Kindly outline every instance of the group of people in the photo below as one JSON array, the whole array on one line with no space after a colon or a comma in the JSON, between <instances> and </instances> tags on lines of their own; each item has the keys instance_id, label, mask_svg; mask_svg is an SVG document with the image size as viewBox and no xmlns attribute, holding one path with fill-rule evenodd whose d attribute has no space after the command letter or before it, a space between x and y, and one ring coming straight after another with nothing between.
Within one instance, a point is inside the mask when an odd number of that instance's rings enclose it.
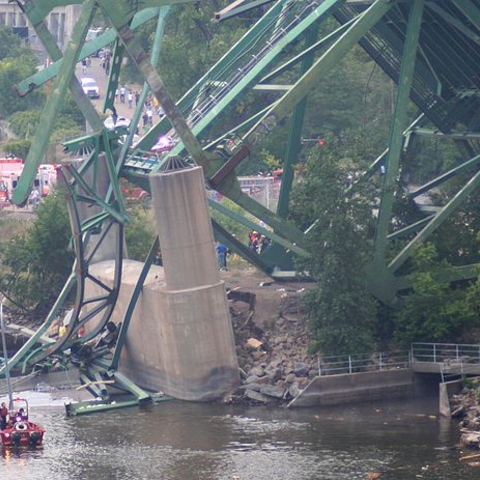
<instances>
[{"instance_id":1,"label":"group of people","mask_svg":"<svg viewBox=\"0 0 480 480\"><path fill-rule=\"evenodd\" d=\"M248 245L249 249L259 254L263 252L271 243L271 239L255 230L251 230L249 234L249 243Z\"/></svg>"},{"instance_id":2,"label":"group of people","mask_svg":"<svg viewBox=\"0 0 480 480\"><path fill-rule=\"evenodd\" d=\"M2 402L0 408L0 429L3 430L12 425L18 422L29 420L23 408L19 408L19 409L14 415L10 415L9 410L4 402Z\"/></svg>"},{"instance_id":3,"label":"group of people","mask_svg":"<svg viewBox=\"0 0 480 480\"><path fill-rule=\"evenodd\" d=\"M140 94L138 91L134 91L130 89L127 90L126 86L122 85L117 91L116 93L119 97L120 103L124 104L128 102L128 107L129 109L133 108L133 103L135 99L135 105L138 105Z\"/></svg>"},{"instance_id":4,"label":"group of people","mask_svg":"<svg viewBox=\"0 0 480 480\"><path fill-rule=\"evenodd\" d=\"M261 234L255 230L250 231L248 236L249 240L248 246L250 250L251 250L258 254L262 253L272 242L270 238L263 234ZM227 246L217 241L215 247L217 259L218 266L221 271L227 271L227 256L231 253Z\"/></svg>"}]
</instances>

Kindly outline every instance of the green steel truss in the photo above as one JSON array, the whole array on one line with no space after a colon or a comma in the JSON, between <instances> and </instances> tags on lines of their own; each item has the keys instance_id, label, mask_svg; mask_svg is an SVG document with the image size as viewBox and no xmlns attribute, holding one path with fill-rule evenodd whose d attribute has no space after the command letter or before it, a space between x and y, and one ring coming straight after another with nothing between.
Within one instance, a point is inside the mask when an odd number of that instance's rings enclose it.
<instances>
[{"instance_id":1,"label":"green steel truss","mask_svg":"<svg viewBox=\"0 0 480 480\"><path fill-rule=\"evenodd\" d=\"M203 167L207 186L228 198L269 227L263 232L273 238L273 246L259 256L214 221L215 236L272 277L294 272L293 255L308 255L305 239L308 234L287 220L294 166L300 150L303 118L309 94L321 85L322 78L358 43L398 85L389 143L359 181L367 181L383 167L386 172L381 190L373 260L368 270L371 292L385 303L394 304L400 291L410 288L409 277L402 273L402 267L412 255L416 246L428 240L477 188L479 154L480 0L412 0L236 1L215 16L215 21L223 21L245 11L268 5L268 10L222 58L177 102L171 98L156 67L165 21L171 4L188 2L165 0L86 0L82 2L46 0L17 0L55 63L17 85L20 96L53 79L53 88L41 117L14 200L18 205L26 200L49 138L55 113L69 88L94 133L66 144L66 152L91 151L86 167L64 166L77 258L67 289L77 288L77 298L67 338L32 353L31 344L20 351L11 364L31 368L53 354L86 342L73 338L90 317L81 315L86 306L96 301L102 319L87 340L91 340L107 323L115 306L118 283L108 288L103 299L87 299L83 293L91 257L87 253L90 239L113 227L117 240L110 243L119 278L122 263L123 223L127 221L118 184L121 176L149 191L149 174L159 171L168 160L179 156ZM106 132L97 112L83 94L73 73L77 62L111 42L115 42L113 69L103 111L112 110L122 57L127 56L143 75L142 101L151 90L167 115L144 135L134 149L129 146L141 114L140 107L135 111L127 143L119 144L120 131ZM404 152L415 135L434 135L454 141L462 154L458 165L409 194L413 200L459 175L468 177L450 202L424 213L418 205L422 218L399 231L392 230L392 210ZM248 161L252 147L285 120L291 123L285 144L284 177L277 211L269 210L242 192L236 173L237 165ZM273 98L235 128L214 139L207 137L208 127L218 123L218 118L253 90L277 93ZM55 6L82 3L81 13L66 50L62 53L46 28L45 17ZM142 286L141 278L131 300L112 360L91 360L86 377L93 383L115 373L130 317ZM159 18L156 38L150 60L137 40L136 30L151 18ZM101 194L84 179L90 169L106 163L111 186ZM97 9L110 21L111 29L93 41L85 44L85 36ZM437 273L441 278L452 281L476 277L476 265L462 265ZM170 135L175 140L175 149L160 156L147 154L161 133ZM211 200L211 207L252 229L259 225ZM32 345L42 335L66 299L64 291ZM409 126L407 106L411 99L422 113ZM339 27L320 38L320 25L335 18ZM77 210L84 201L96 207L94 216L84 218ZM273 84L287 71L295 81L289 85ZM302 46L298 55L286 58L283 54L291 45ZM145 276L156 252L155 245L145 264ZM392 257L394 242L404 246ZM104 390L96 388L95 393L105 397Z\"/></svg>"}]
</instances>

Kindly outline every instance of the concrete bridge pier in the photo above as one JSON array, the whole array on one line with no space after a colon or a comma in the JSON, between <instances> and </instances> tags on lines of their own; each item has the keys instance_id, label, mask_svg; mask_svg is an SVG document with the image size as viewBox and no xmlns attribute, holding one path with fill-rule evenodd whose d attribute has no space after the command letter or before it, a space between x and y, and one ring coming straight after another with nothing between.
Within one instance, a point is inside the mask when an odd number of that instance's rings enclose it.
<instances>
[{"instance_id":1,"label":"concrete bridge pier","mask_svg":"<svg viewBox=\"0 0 480 480\"><path fill-rule=\"evenodd\" d=\"M152 264L132 316L118 369L142 388L163 392L178 399L196 401L210 401L227 395L239 382L238 365L232 327L224 283L220 278L216 260L213 232L207 204L202 167L188 168L153 174L150 179L153 204L162 253L163 267ZM120 291L112 319L118 325L122 320L144 263L124 259ZM114 260L100 254L97 262L90 264L90 273L110 285L114 277ZM101 294L95 282L88 282L86 286L87 295Z\"/></svg>"},{"instance_id":2,"label":"concrete bridge pier","mask_svg":"<svg viewBox=\"0 0 480 480\"><path fill-rule=\"evenodd\" d=\"M215 252L213 232L207 204L202 167L188 167L151 175L150 181L157 228L161 247L164 271L165 285L162 294L162 313L158 322L159 336L157 340L162 362L158 367L165 392L177 398L188 400L209 400L220 397L230 391L238 382L238 365L232 327L224 284L219 275Z\"/></svg>"}]
</instances>

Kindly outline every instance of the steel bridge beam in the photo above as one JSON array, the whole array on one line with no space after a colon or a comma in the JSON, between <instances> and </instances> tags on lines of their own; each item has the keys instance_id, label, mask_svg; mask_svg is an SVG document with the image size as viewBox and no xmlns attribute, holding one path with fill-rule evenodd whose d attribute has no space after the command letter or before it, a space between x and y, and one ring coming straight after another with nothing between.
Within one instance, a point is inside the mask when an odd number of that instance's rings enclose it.
<instances>
[{"instance_id":1,"label":"steel bridge beam","mask_svg":"<svg viewBox=\"0 0 480 480\"><path fill-rule=\"evenodd\" d=\"M384 183L382 190L382 196L377 227L374 263L384 264L387 245L387 237L392 211L396 185L404 139L403 133L407 122L407 111L415 66L423 9L423 0L413 0L410 12L399 83L397 93L392 129L390 135L389 150L386 160L386 171Z\"/></svg>"},{"instance_id":2,"label":"steel bridge beam","mask_svg":"<svg viewBox=\"0 0 480 480\"><path fill-rule=\"evenodd\" d=\"M79 52L81 43L85 37L89 26L94 16L96 4L95 0L85 0L83 9L75 26L72 37L68 44L58 76L53 84L51 92L40 118L39 124L32 140L32 147L29 151L25 162L25 166L20 179L12 197L14 203L18 205L26 202L38 168L43 158L43 153L48 143L59 107L63 100L72 78Z\"/></svg>"}]
</instances>

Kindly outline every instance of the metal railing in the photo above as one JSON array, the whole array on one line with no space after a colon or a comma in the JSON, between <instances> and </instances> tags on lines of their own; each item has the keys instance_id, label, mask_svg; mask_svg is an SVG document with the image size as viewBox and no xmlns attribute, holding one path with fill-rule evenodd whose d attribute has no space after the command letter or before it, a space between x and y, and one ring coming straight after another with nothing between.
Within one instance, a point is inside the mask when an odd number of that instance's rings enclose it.
<instances>
[{"instance_id":1,"label":"metal railing","mask_svg":"<svg viewBox=\"0 0 480 480\"><path fill-rule=\"evenodd\" d=\"M319 357L318 362L318 374L319 376L379 371L403 368L409 368L410 364L410 356L408 351L399 351L401 352L378 353L372 354Z\"/></svg>"},{"instance_id":2,"label":"metal railing","mask_svg":"<svg viewBox=\"0 0 480 480\"><path fill-rule=\"evenodd\" d=\"M453 362L471 364L480 364L480 345L468 344L429 343L413 343L411 347L411 356L413 361L420 362L449 363Z\"/></svg>"},{"instance_id":3,"label":"metal railing","mask_svg":"<svg viewBox=\"0 0 480 480\"><path fill-rule=\"evenodd\" d=\"M318 357L318 376L326 375L347 374L403 368L410 368L413 362L422 362L439 364L439 372L443 375L453 372L457 375L468 375L480 372L480 345L470 344L424 343L412 343L410 351L399 351L395 352L324 357Z\"/></svg>"},{"instance_id":4,"label":"metal railing","mask_svg":"<svg viewBox=\"0 0 480 480\"><path fill-rule=\"evenodd\" d=\"M433 363L438 364L441 377L443 382L454 379L459 377L463 378L469 375L474 375L476 376L480 374L480 345L468 344L425 343L413 343L411 349L411 357L413 362L428 363Z\"/></svg>"}]
</instances>

